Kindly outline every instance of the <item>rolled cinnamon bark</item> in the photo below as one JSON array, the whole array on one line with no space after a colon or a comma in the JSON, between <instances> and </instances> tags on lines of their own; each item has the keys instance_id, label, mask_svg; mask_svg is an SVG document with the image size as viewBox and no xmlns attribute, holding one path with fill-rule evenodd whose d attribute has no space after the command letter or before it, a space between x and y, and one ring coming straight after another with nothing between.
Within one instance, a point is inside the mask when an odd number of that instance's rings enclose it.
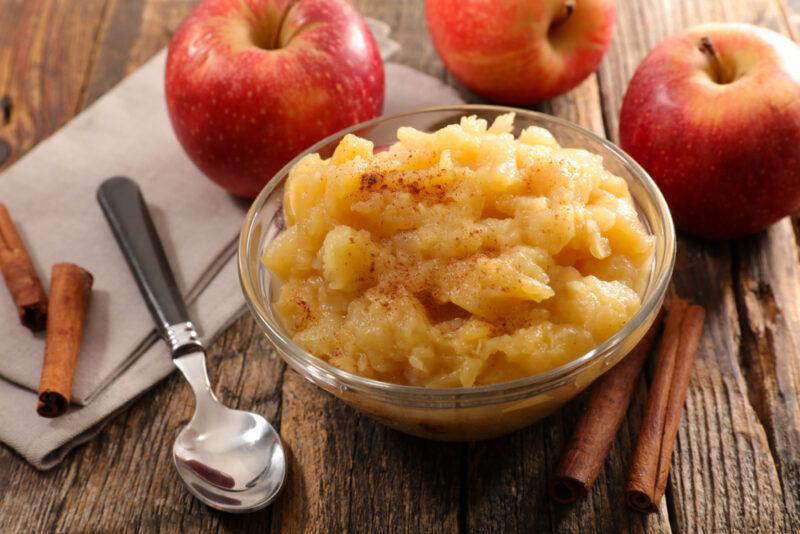
<instances>
[{"instance_id":1,"label":"rolled cinnamon bark","mask_svg":"<svg viewBox=\"0 0 800 534\"><path fill-rule=\"evenodd\" d=\"M603 465L618 430L625 416L643 365L652 348L663 317L663 312L660 312L650 329L629 354L620 362L602 376L592 385L586 402L584 411L575 428L550 485L550 494L553 499L563 504L569 504L581 497L585 497L593 485Z\"/></svg>"},{"instance_id":2,"label":"rolled cinnamon bark","mask_svg":"<svg viewBox=\"0 0 800 534\"><path fill-rule=\"evenodd\" d=\"M656 512L667 483L674 443L679 427L688 386L705 319L704 307L689 304L677 298L670 306L659 351L654 375L635 449L626 490L626 499L630 507L641 512Z\"/></svg>"},{"instance_id":3,"label":"rolled cinnamon bark","mask_svg":"<svg viewBox=\"0 0 800 534\"><path fill-rule=\"evenodd\" d=\"M39 331L45 327L47 312L47 296L28 253L6 207L0 202L0 270L17 309L17 313L22 324L33 331Z\"/></svg>"},{"instance_id":4,"label":"rolled cinnamon bark","mask_svg":"<svg viewBox=\"0 0 800 534\"><path fill-rule=\"evenodd\" d=\"M82 337L94 277L89 272L74 264L61 263L53 266L52 271L49 317L47 327L44 361L41 374L37 412L44 417L56 417L65 413L71 398L71 389Z\"/></svg>"}]
</instances>

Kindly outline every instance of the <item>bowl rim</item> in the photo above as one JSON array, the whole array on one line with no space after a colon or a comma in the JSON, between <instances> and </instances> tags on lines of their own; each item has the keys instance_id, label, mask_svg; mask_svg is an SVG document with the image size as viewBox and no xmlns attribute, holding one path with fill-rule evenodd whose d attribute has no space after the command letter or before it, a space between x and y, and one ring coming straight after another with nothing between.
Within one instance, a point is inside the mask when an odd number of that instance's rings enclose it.
<instances>
[{"instance_id":1,"label":"bowl rim","mask_svg":"<svg viewBox=\"0 0 800 534\"><path fill-rule=\"evenodd\" d=\"M331 376L339 382L339 388L374 394L384 393L403 398L437 400L467 399L489 395L506 395L537 386L545 389L595 361L600 356L621 343L660 307L672 276L676 258L676 234L670 211L663 195L653 179L637 162L614 143L569 120L541 112L505 106L477 104L451 104L425 107L377 117L335 132L303 151L284 166L270 179L251 205L243 222L238 249L238 268L241 287L250 311L280 354L288 356L306 366ZM628 166L642 183L647 194L651 197L664 226L665 233L661 238L665 240L665 264L653 286L653 291L637 312L621 329L601 343L569 362L544 372L510 381L474 386L448 387L432 387L397 384L364 377L338 368L301 348L266 319L248 274L247 261L250 256L250 242L258 215L275 188L288 176L288 172L301 158L318 151L338 138L373 125L413 115L449 111L456 112L485 111L514 114L552 122L573 130L601 144Z\"/></svg>"}]
</instances>

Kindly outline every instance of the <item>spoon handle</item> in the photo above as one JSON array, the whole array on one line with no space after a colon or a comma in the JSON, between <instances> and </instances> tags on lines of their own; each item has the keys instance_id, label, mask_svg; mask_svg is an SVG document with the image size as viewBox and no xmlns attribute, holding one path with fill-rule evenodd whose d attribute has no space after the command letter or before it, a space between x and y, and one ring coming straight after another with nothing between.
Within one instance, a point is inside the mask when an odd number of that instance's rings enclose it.
<instances>
[{"instance_id":1,"label":"spoon handle","mask_svg":"<svg viewBox=\"0 0 800 534\"><path fill-rule=\"evenodd\" d=\"M134 181L126 177L115 177L105 180L98 189L97 198L141 292L162 336L171 347L173 358L203 348L189 317L186 305L179 290L162 245L139 187Z\"/></svg>"}]
</instances>

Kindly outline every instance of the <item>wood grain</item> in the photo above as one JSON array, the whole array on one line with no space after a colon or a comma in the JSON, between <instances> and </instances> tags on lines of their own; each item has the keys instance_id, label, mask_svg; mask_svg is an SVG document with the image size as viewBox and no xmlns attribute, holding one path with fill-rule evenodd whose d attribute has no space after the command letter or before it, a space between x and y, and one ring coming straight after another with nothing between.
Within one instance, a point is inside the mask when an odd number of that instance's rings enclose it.
<instances>
[{"instance_id":1,"label":"wood grain","mask_svg":"<svg viewBox=\"0 0 800 534\"><path fill-rule=\"evenodd\" d=\"M463 445L437 443L407 436L389 429L356 412L291 371L286 372L283 391L282 437L290 452L290 473L284 496L273 507L273 529L290 532L420 532L436 525L445 532L458 531L459 483Z\"/></svg>"},{"instance_id":2,"label":"wood grain","mask_svg":"<svg viewBox=\"0 0 800 534\"><path fill-rule=\"evenodd\" d=\"M764 426L768 445L780 478L788 524L800 525L800 402L800 332L796 327L800 322L800 273L797 262L798 252L791 223L787 218L764 233L736 243L734 249L734 272L737 303L741 313L742 349L740 362L748 388L748 396L759 422Z\"/></svg>"},{"instance_id":3,"label":"wood grain","mask_svg":"<svg viewBox=\"0 0 800 534\"><path fill-rule=\"evenodd\" d=\"M87 106L164 47L182 19L197 0L144 1L116 0L108 0L107 13L99 29L95 48L93 68L88 76L85 90L81 97L81 107Z\"/></svg>"},{"instance_id":4,"label":"wood grain","mask_svg":"<svg viewBox=\"0 0 800 534\"><path fill-rule=\"evenodd\" d=\"M11 116L0 125L0 136L10 148L10 156L6 157L0 168L13 162L39 141L59 128L75 114L91 61L92 50L106 0L86 0L79 2L67 2L55 0L4 0L0 9L0 98L7 96L11 104Z\"/></svg>"},{"instance_id":5,"label":"wood grain","mask_svg":"<svg viewBox=\"0 0 800 534\"><path fill-rule=\"evenodd\" d=\"M401 44L402 48L392 57L391 61L407 64L431 75L446 80L448 75L441 60L433 47L428 34L423 1L405 1L401 2L381 0L352 0L353 4L362 14L388 23L392 29L392 38Z\"/></svg>"},{"instance_id":6,"label":"wood grain","mask_svg":"<svg viewBox=\"0 0 800 534\"><path fill-rule=\"evenodd\" d=\"M708 313L705 331L687 398L684 420L673 457L672 473L670 478L675 521L683 531L750 531L761 529L780 531L786 526L779 477L767 443L765 432L748 400L746 382L739 366L738 356L740 336L731 270L731 252L728 243L716 247L683 239L676 281L680 293L705 303Z\"/></svg>"},{"instance_id":7,"label":"wood grain","mask_svg":"<svg viewBox=\"0 0 800 534\"><path fill-rule=\"evenodd\" d=\"M678 293L706 304L709 314L677 444L667 494L658 514L644 516L627 511L622 502L627 468L646 396L647 380L639 381L632 405L590 496L572 506L555 505L546 497L546 483L580 410L580 398L542 422L504 438L475 444L442 444L409 437L383 427L322 392L279 362L251 318L243 316L212 345L209 361L212 382L224 402L263 413L278 426L289 449L290 475L286 491L270 509L242 517L217 513L200 504L184 491L168 457L173 437L192 412L191 395L181 380L174 376L154 388L108 425L98 438L72 454L55 470L39 473L6 448L0 446L0 532L339 532L589 532L796 532L800 530L800 284L796 230L788 220L753 238L718 245L681 238L675 282ZM8 140L14 160L162 48L194 0L0 0L0 98L9 93L13 105L8 121L0 113L0 140ZM745 20L786 32L799 30L800 0L620 0L615 39L599 71L573 91L537 108L570 119L615 140L618 112L629 77L649 49L665 36L701 20ZM466 100L481 101L447 74L426 33L423 1L357 0L353 3L365 14L387 21L403 48L394 58L455 85Z\"/></svg>"}]
</instances>

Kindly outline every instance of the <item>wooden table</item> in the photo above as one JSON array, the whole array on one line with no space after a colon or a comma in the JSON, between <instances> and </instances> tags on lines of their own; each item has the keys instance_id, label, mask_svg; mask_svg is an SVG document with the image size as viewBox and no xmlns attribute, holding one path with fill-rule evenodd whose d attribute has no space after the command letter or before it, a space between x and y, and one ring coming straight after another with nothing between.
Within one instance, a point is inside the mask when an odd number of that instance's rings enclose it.
<instances>
[{"instance_id":1,"label":"wooden table","mask_svg":"<svg viewBox=\"0 0 800 534\"><path fill-rule=\"evenodd\" d=\"M289 450L289 480L283 495L271 508L245 516L224 515L202 506L184 490L168 457L175 430L189 419L193 404L188 388L176 375L160 384L113 421L93 442L71 453L60 467L39 473L6 448L0 446L0 532L241 531L410 531L536 532L565 531L796 532L800 530L800 276L796 227L789 218L753 238L712 244L681 238L675 282L678 293L706 304L709 314L673 459L671 478L659 514L645 516L630 512L622 505L622 490L647 388L644 378L592 494L574 506L555 505L546 495L546 484L580 408L577 401L538 424L501 439L473 444L442 444L409 437L372 422L306 382L271 355L270 346L247 315L218 338L210 352L210 373L223 402L262 413L277 424ZM192 2L184 0L0 0L0 94L11 98L0 114L0 137L10 146L10 155L0 167L8 166L164 46ZM753 22L797 37L800 32L800 0L620 0L615 39L599 71L574 91L540 107L616 139L618 110L628 80L644 54L666 35L698 22L728 20ZM426 31L422 1L362 0L355 2L364 13L390 23L403 49L394 59L455 84L436 55ZM479 100L461 88L466 100Z\"/></svg>"}]
</instances>

